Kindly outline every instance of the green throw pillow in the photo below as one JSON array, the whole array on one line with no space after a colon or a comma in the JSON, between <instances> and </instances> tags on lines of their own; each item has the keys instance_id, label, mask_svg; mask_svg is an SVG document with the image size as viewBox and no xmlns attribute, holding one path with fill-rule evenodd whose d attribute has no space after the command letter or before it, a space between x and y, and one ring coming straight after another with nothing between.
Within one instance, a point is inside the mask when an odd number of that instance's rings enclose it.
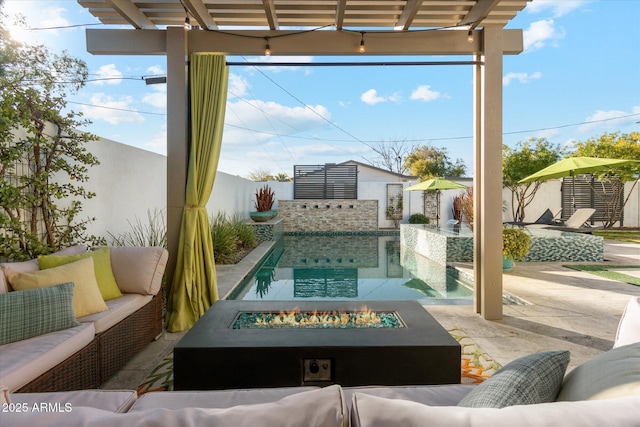
<instances>
[{"instance_id":1,"label":"green throw pillow","mask_svg":"<svg viewBox=\"0 0 640 427\"><path fill-rule=\"evenodd\" d=\"M112 270L111 263L110 252L109 248L103 248L98 250L74 255L45 255L38 256L38 261L40 269L46 269L56 267L90 257L94 259L94 265L96 280L102 296L105 301L116 298L121 297L122 293L119 289Z\"/></svg>"},{"instance_id":2,"label":"green throw pillow","mask_svg":"<svg viewBox=\"0 0 640 427\"><path fill-rule=\"evenodd\" d=\"M555 401L563 382L564 375L570 359L570 351L548 351L522 357L511 362L503 367L487 380L479 385L459 402L458 406L476 408L502 408L507 406L545 403Z\"/></svg>"},{"instance_id":3,"label":"green throw pillow","mask_svg":"<svg viewBox=\"0 0 640 427\"><path fill-rule=\"evenodd\" d=\"M76 320L73 307L73 283L65 283L58 285L44 288L9 292L0 295L0 345L22 340L48 333L77 326L81 324Z\"/></svg>"}]
</instances>

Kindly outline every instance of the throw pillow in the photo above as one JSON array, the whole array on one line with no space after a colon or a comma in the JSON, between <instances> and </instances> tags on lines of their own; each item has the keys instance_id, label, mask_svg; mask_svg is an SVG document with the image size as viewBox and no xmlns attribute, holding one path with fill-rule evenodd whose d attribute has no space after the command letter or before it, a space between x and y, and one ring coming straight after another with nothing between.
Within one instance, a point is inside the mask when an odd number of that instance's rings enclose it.
<instances>
[{"instance_id":1,"label":"throw pillow","mask_svg":"<svg viewBox=\"0 0 640 427\"><path fill-rule=\"evenodd\" d=\"M539 427L559 426L564 427L609 426L621 426L630 427L638 425L637 409L640 404L640 397L629 397L605 401L589 402L556 402L533 405L512 406L504 408L468 408L444 406L428 406L420 403L398 399L384 398L376 396L357 393L354 396L351 413L351 425L355 427L375 426L430 427L512 427L516 426Z\"/></svg>"},{"instance_id":2,"label":"throw pillow","mask_svg":"<svg viewBox=\"0 0 640 427\"><path fill-rule=\"evenodd\" d=\"M89 257L93 258L96 279L102 296L105 301L120 297L122 296L117 284L112 270L110 252L109 248L103 248L94 251L73 255L44 255L38 256L38 262L40 269L47 269L63 265Z\"/></svg>"},{"instance_id":3,"label":"throw pillow","mask_svg":"<svg viewBox=\"0 0 640 427\"><path fill-rule=\"evenodd\" d=\"M557 399L565 401L588 400L608 399L632 395L640 396L640 343L636 343L610 350L580 365L567 374Z\"/></svg>"},{"instance_id":4,"label":"throw pillow","mask_svg":"<svg viewBox=\"0 0 640 427\"><path fill-rule=\"evenodd\" d=\"M108 309L100 293L96 279L94 269L93 259L89 257L72 263L57 267L28 273L14 273L8 276L8 280L14 290L24 290L48 287L62 283L73 282L74 286L73 306L75 315L77 318L104 311Z\"/></svg>"},{"instance_id":5,"label":"throw pillow","mask_svg":"<svg viewBox=\"0 0 640 427\"><path fill-rule=\"evenodd\" d=\"M73 283L65 283L51 287L20 291L15 291L0 295L0 345L22 340L52 332L77 326L79 325L75 317L73 309Z\"/></svg>"},{"instance_id":6,"label":"throw pillow","mask_svg":"<svg viewBox=\"0 0 640 427\"><path fill-rule=\"evenodd\" d=\"M534 404L554 401L559 392L570 357L569 351L547 351L522 357L511 362L504 366L488 379L479 385L459 402L458 406L481 408L502 408L508 406Z\"/></svg>"}]
</instances>

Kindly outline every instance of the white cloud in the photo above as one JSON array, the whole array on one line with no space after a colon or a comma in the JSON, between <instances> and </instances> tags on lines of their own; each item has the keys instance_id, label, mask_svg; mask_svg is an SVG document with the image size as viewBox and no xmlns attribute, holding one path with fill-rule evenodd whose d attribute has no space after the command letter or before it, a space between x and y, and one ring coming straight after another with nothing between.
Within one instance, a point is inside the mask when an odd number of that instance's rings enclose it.
<instances>
[{"instance_id":1,"label":"white cloud","mask_svg":"<svg viewBox=\"0 0 640 427\"><path fill-rule=\"evenodd\" d=\"M577 9L590 2L589 0L534 0L526 6L526 11L533 13L539 13L550 10L554 17L561 17Z\"/></svg>"},{"instance_id":2,"label":"white cloud","mask_svg":"<svg viewBox=\"0 0 640 427\"><path fill-rule=\"evenodd\" d=\"M147 68L146 72L150 74L151 75L159 75L157 76L165 75L165 71L164 70L161 66L157 65L155 65Z\"/></svg>"},{"instance_id":3,"label":"white cloud","mask_svg":"<svg viewBox=\"0 0 640 427\"><path fill-rule=\"evenodd\" d=\"M633 106L631 112L612 110L607 111L599 110L585 119L585 124L581 125L578 129L579 132L589 132L595 129L617 129L622 126L629 125L639 120L637 114L640 114L640 106ZM633 114L635 116L628 117Z\"/></svg>"},{"instance_id":4,"label":"white cloud","mask_svg":"<svg viewBox=\"0 0 640 427\"><path fill-rule=\"evenodd\" d=\"M145 103L159 109L165 110L167 101L166 89L166 85L152 85L153 91L150 93L144 95L141 100Z\"/></svg>"},{"instance_id":5,"label":"white cloud","mask_svg":"<svg viewBox=\"0 0 640 427\"><path fill-rule=\"evenodd\" d=\"M110 124L115 125L122 123L140 123L144 122L144 117L139 113L132 111L133 98L129 96L121 96L117 99L112 96L101 93L96 93L91 96L90 101L91 106L85 104L81 108L85 117L92 120L103 120Z\"/></svg>"},{"instance_id":6,"label":"white cloud","mask_svg":"<svg viewBox=\"0 0 640 427\"><path fill-rule=\"evenodd\" d=\"M149 141L144 144L145 148L151 151L162 154L166 154L167 150L167 133L166 124L164 124L159 132L154 135Z\"/></svg>"},{"instance_id":7,"label":"white cloud","mask_svg":"<svg viewBox=\"0 0 640 427\"><path fill-rule=\"evenodd\" d=\"M539 49L543 47L548 43L554 44L559 39L564 37L564 31L555 28L555 23L553 19L546 19L548 20L543 20L532 22L528 29L524 30L523 34L524 44L524 51Z\"/></svg>"},{"instance_id":8,"label":"white cloud","mask_svg":"<svg viewBox=\"0 0 640 427\"><path fill-rule=\"evenodd\" d=\"M100 67L95 74L97 74L97 77L92 77L89 79L99 79L96 81L90 83L101 86L105 84L114 85L119 85L122 81L123 74L117 69L115 64L108 64ZM98 80L103 79L105 80Z\"/></svg>"},{"instance_id":9,"label":"white cloud","mask_svg":"<svg viewBox=\"0 0 640 427\"><path fill-rule=\"evenodd\" d=\"M541 79L542 75L540 72L535 72L530 74L522 72L518 73L513 72L506 74L503 78L503 86L507 86L514 80L520 83L525 84L530 82L533 80Z\"/></svg>"},{"instance_id":10,"label":"white cloud","mask_svg":"<svg viewBox=\"0 0 640 427\"><path fill-rule=\"evenodd\" d=\"M374 89L370 89L365 92L360 97L361 101L369 105L374 105L382 102L386 102L387 100L386 98L378 96L376 90Z\"/></svg>"},{"instance_id":11,"label":"white cloud","mask_svg":"<svg viewBox=\"0 0 640 427\"><path fill-rule=\"evenodd\" d=\"M421 85L416 88L412 93L410 97L413 100L418 100L428 102L433 101L441 97L442 95L440 92L432 90L430 85Z\"/></svg>"},{"instance_id":12,"label":"white cloud","mask_svg":"<svg viewBox=\"0 0 640 427\"><path fill-rule=\"evenodd\" d=\"M228 85L229 97L242 97L247 95L248 90L251 86L247 80L247 79L242 76L236 74L230 73Z\"/></svg>"},{"instance_id":13,"label":"white cloud","mask_svg":"<svg viewBox=\"0 0 640 427\"><path fill-rule=\"evenodd\" d=\"M323 128L328 125L327 120L331 120L331 114L327 108L321 105L305 107L291 107L272 102L257 100L228 102L225 121L228 126L225 130L224 141L229 144L248 145L273 138L277 135L290 135Z\"/></svg>"}]
</instances>

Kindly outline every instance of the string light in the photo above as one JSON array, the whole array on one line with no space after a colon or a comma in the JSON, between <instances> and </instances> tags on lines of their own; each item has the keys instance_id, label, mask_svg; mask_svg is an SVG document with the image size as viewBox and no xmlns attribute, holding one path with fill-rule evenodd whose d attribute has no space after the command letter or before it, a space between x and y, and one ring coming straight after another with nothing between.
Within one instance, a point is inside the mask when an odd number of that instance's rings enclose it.
<instances>
[{"instance_id":1,"label":"string light","mask_svg":"<svg viewBox=\"0 0 640 427\"><path fill-rule=\"evenodd\" d=\"M270 56L271 55L271 51L269 41L269 37L265 37L266 44L264 53L266 56Z\"/></svg>"},{"instance_id":2,"label":"string light","mask_svg":"<svg viewBox=\"0 0 640 427\"><path fill-rule=\"evenodd\" d=\"M190 24L190 20L189 16L186 16L185 21L183 26L186 32L192 29L192 26Z\"/></svg>"},{"instance_id":3,"label":"string light","mask_svg":"<svg viewBox=\"0 0 640 427\"><path fill-rule=\"evenodd\" d=\"M474 41L473 30L471 29L469 29L467 37L467 41L470 43L472 43Z\"/></svg>"},{"instance_id":4,"label":"string light","mask_svg":"<svg viewBox=\"0 0 640 427\"><path fill-rule=\"evenodd\" d=\"M362 32L361 33L361 39L359 48L359 52L361 53L365 53L366 48L365 50L364 34L366 33Z\"/></svg>"}]
</instances>

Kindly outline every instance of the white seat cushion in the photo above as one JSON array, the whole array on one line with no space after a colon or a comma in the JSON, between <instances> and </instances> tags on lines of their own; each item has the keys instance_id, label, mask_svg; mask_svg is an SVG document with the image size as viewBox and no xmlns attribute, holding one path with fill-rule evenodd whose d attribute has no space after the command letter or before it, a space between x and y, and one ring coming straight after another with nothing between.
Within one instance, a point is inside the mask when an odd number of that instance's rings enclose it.
<instances>
[{"instance_id":1,"label":"white seat cushion","mask_svg":"<svg viewBox=\"0 0 640 427\"><path fill-rule=\"evenodd\" d=\"M191 407L206 408L226 408L238 405L260 404L265 403L274 402L291 395L306 391L317 389L319 387L281 387L283 388L261 389L213 390L209 391L179 391L146 393L139 398L129 412L133 412L156 408L179 409Z\"/></svg>"},{"instance_id":2,"label":"white seat cushion","mask_svg":"<svg viewBox=\"0 0 640 427\"><path fill-rule=\"evenodd\" d=\"M355 393L371 395L392 399L399 399L411 401L431 406L455 406L470 392L478 385L476 384L453 384L449 385L428 385L406 386L395 386L345 387L342 389L348 404L351 404L352 398Z\"/></svg>"},{"instance_id":3,"label":"white seat cushion","mask_svg":"<svg viewBox=\"0 0 640 427\"><path fill-rule=\"evenodd\" d=\"M30 409L35 405L48 402L57 403L64 407L68 404L70 408L83 407L89 407L117 413L124 413L128 411L137 399L137 393L132 390L80 390L76 391L51 392L41 393L13 393L10 397L13 404L26 404Z\"/></svg>"},{"instance_id":4,"label":"white seat cushion","mask_svg":"<svg viewBox=\"0 0 640 427\"><path fill-rule=\"evenodd\" d=\"M28 339L7 344L0 346L0 384L7 387L10 391L14 391L27 384L49 370L67 359L90 343L94 339L95 331L92 323L83 323L79 326L50 333Z\"/></svg>"},{"instance_id":5,"label":"white seat cushion","mask_svg":"<svg viewBox=\"0 0 640 427\"><path fill-rule=\"evenodd\" d=\"M150 295L129 294L125 294L121 297L105 301L109 310L78 318L79 322L93 322L96 334L104 332L150 302L154 298Z\"/></svg>"},{"instance_id":6,"label":"white seat cushion","mask_svg":"<svg viewBox=\"0 0 640 427\"><path fill-rule=\"evenodd\" d=\"M640 297L633 296L630 300L627 305L619 323L615 342L613 348L623 346L634 343L640 342Z\"/></svg>"},{"instance_id":7,"label":"white seat cushion","mask_svg":"<svg viewBox=\"0 0 640 427\"><path fill-rule=\"evenodd\" d=\"M583 402L554 402L538 404L509 406L504 408L476 408L437 406L428 406L413 402L395 399L387 399L375 396L355 393L351 418L351 425L357 427L372 426L433 427L510 427L517 426L540 427L559 426L568 427L603 426L630 427L638 425L637 409L640 405L640 397L627 397L618 399Z\"/></svg>"}]
</instances>

